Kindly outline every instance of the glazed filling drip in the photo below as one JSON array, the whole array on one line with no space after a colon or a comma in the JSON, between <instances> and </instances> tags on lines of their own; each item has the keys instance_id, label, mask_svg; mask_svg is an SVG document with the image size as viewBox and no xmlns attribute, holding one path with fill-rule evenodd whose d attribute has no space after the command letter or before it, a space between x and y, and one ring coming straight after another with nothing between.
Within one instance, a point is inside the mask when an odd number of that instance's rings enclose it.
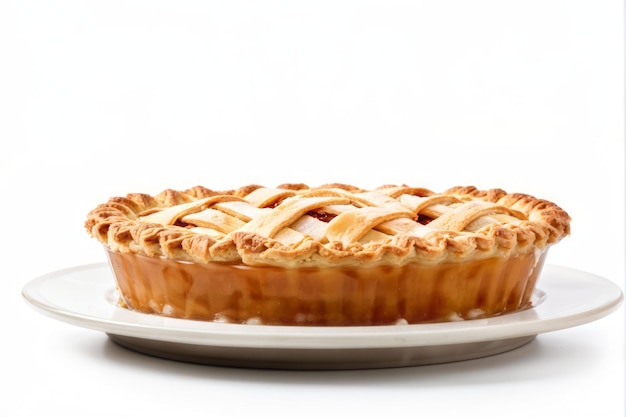
<instances>
[{"instance_id":1,"label":"glazed filling drip","mask_svg":"<svg viewBox=\"0 0 626 417\"><path fill-rule=\"evenodd\" d=\"M338 215L322 211L310 211L306 214L321 221L327 223L337 216Z\"/></svg>"},{"instance_id":2,"label":"glazed filling drip","mask_svg":"<svg viewBox=\"0 0 626 417\"><path fill-rule=\"evenodd\" d=\"M183 228L191 228L195 227L195 225L184 222L182 220L178 219L174 224L174 226L177 226Z\"/></svg>"},{"instance_id":3,"label":"glazed filling drip","mask_svg":"<svg viewBox=\"0 0 626 417\"><path fill-rule=\"evenodd\" d=\"M428 216L421 214L419 214L417 221L419 223L423 225L426 225L433 221L434 219Z\"/></svg>"}]
</instances>

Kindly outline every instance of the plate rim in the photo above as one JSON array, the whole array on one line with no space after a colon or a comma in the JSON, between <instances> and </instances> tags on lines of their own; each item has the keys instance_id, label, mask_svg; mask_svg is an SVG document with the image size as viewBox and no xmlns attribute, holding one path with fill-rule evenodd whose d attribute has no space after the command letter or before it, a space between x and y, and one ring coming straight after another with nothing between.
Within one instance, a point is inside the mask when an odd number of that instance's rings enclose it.
<instances>
[{"instance_id":1,"label":"plate rim","mask_svg":"<svg viewBox=\"0 0 626 417\"><path fill-rule=\"evenodd\" d=\"M546 291L548 297L536 307L523 311L490 318L455 322L386 326L362 326L344 327L255 325L210 322L171 318L131 311L112 305L103 293L91 293L98 307L111 314L111 317L99 317L93 313L71 311L59 305L53 305L42 298L38 292L46 282L67 279L69 275L97 270L101 273L106 273L110 289L114 288L113 275L107 262L101 262L74 266L43 274L29 281L22 289L22 296L29 305L39 312L52 318L77 326L116 335L169 342L221 347L238 347L284 349L363 349L446 345L496 340L536 335L578 326L603 318L618 309L624 300L623 292L614 282L595 274L563 266L546 264L541 274L538 288L543 291L541 281L557 280L553 275L568 274L590 282L598 288L602 287L606 293L603 299L572 312L543 317L532 317L539 315L554 302L555 293ZM90 277L85 285L92 284L103 277ZM117 312L118 318L113 317Z\"/></svg>"}]
</instances>

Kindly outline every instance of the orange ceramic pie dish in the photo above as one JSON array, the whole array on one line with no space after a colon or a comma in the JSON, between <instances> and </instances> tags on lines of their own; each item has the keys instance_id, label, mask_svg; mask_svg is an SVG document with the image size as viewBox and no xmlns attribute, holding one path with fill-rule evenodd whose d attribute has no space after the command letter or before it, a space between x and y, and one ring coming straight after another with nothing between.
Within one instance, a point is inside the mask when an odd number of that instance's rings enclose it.
<instances>
[{"instance_id":1,"label":"orange ceramic pie dish","mask_svg":"<svg viewBox=\"0 0 626 417\"><path fill-rule=\"evenodd\" d=\"M511 194L499 189L481 191L473 187L455 187L441 193L418 187L387 185L369 191L340 183L311 187L301 184L286 184L271 188L252 185L220 193L201 186L182 191L167 190L155 196L138 193L112 198L92 210L87 217L85 229L105 246L123 306L131 310L177 318L245 324L315 326L354 326L411 324L485 318L530 308L533 293L549 248L569 234L570 216L553 203L523 194Z\"/></svg>"}]
</instances>

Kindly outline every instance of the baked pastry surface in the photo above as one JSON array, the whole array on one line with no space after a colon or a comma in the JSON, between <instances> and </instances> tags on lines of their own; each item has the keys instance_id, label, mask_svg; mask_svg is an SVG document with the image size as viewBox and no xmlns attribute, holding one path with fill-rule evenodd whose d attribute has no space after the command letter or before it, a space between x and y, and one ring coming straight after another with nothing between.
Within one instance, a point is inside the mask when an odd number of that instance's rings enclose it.
<instances>
[{"instance_id":1,"label":"baked pastry surface","mask_svg":"<svg viewBox=\"0 0 626 417\"><path fill-rule=\"evenodd\" d=\"M472 187L454 187L440 193L417 187L403 186L385 186L372 190L363 190L353 186L339 184L311 187L301 184L286 184L273 188L252 185L224 192L216 192L203 187L196 187L183 191L166 190L155 196L139 193L113 198L89 212L85 225L90 234L114 251L203 263L217 262L234 264L276 266L287 268L348 266L404 265L411 262L430 263L452 262L510 256L544 249L570 233L570 216L554 203L519 193L510 194L498 189L482 191Z\"/></svg>"}]
</instances>

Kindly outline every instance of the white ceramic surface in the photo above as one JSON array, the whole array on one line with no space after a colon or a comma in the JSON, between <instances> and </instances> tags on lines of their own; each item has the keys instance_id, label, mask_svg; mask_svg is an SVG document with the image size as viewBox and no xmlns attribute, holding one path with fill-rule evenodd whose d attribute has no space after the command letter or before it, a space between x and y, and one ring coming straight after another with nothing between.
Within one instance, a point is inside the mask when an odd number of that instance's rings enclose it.
<instances>
[{"instance_id":1,"label":"white ceramic surface","mask_svg":"<svg viewBox=\"0 0 626 417\"><path fill-rule=\"evenodd\" d=\"M33 308L53 318L75 325L107 333L117 343L133 350L160 357L198 363L232 366L291 369L347 369L409 366L465 360L501 353L524 345L540 334L580 325L602 318L618 308L624 298L621 290L607 279L581 271L552 265L545 266L534 299L535 306L528 310L493 318L459 322L412 325L357 327L310 327L243 325L176 319L138 313L119 307L112 275L106 263L80 266L47 274L31 281L23 289L23 296Z\"/></svg>"}]
</instances>

